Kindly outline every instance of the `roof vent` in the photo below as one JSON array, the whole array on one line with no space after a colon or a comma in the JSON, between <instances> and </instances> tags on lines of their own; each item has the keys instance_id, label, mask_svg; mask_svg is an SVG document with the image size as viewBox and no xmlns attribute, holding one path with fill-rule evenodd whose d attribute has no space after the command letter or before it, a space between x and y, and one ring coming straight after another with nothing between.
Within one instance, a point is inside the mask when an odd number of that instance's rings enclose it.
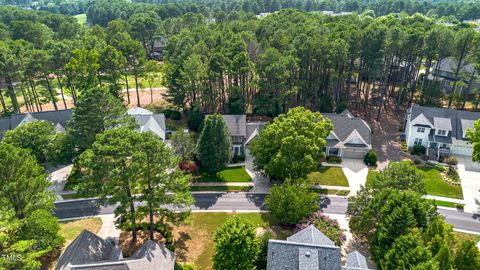
<instances>
[{"instance_id":1,"label":"roof vent","mask_svg":"<svg viewBox=\"0 0 480 270\"><path fill-rule=\"evenodd\" d=\"M310 251L306 251L305 254L306 257L310 257L311 253Z\"/></svg>"}]
</instances>

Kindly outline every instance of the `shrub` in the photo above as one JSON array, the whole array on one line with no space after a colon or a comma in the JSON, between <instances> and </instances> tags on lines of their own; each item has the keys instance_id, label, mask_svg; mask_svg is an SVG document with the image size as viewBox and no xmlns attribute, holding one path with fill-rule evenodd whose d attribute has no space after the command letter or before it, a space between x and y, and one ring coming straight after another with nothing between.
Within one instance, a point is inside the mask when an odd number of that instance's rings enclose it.
<instances>
[{"instance_id":1,"label":"shrub","mask_svg":"<svg viewBox=\"0 0 480 270\"><path fill-rule=\"evenodd\" d=\"M417 144L413 146L412 150L412 154L415 155L419 155L419 156L425 153L426 152L426 148L423 145Z\"/></svg>"},{"instance_id":2,"label":"shrub","mask_svg":"<svg viewBox=\"0 0 480 270\"><path fill-rule=\"evenodd\" d=\"M448 157L444 159L444 162L449 165L451 166L455 166L459 163L458 162L457 158L453 157Z\"/></svg>"},{"instance_id":3,"label":"shrub","mask_svg":"<svg viewBox=\"0 0 480 270\"><path fill-rule=\"evenodd\" d=\"M337 221L327 216L321 211L317 211L309 218L303 223L296 226L296 230L299 231L311 225L313 225L324 234L333 241L334 241L337 246L341 246L343 242L346 242L346 237L343 232L344 232L340 227Z\"/></svg>"},{"instance_id":4,"label":"shrub","mask_svg":"<svg viewBox=\"0 0 480 270\"><path fill-rule=\"evenodd\" d=\"M376 166L377 160L377 156L375 151L373 150L371 150L365 155L364 160L365 164L369 166Z\"/></svg>"},{"instance_id":5,"label":"shrub","mask_svg":"<svg viewBox=\"0 0 480 270\"><path fill-rule=\"evenodd\" d=\"M404 141L401 141L401 143L402 151L406 153L408 152L408 147L406 141L402 140Z\"/></svg>"},{"instance_id":6,"label":"shrub","mask_svg":"<svg viewBox=\"0 0 480 270\"><path fill-rule=\"evenodd\" d=\"M193 264L180 264L176 262L174 268L174 270L195 270L195 265Z\"/></svg>"},{"instance_id":7,"label":"shrub","mask_svg":"<svg viewBox=\"0 0 480 270\"><path fill-rule=\"evenodd\" d=\"M335 112L338 114L342 113L346 108L347 110L348 104L346 101L342 101L337 104Z\"/></svg>"},{"instance_id":8,"label":"shrub","mask_svg":"<svg viewBox=\"0 0 480 270\"><path fill-rule=\"evenodd\" d=\"M232 160L232 163L240 163L245 161L245 154L243 151L239 153L235 153Z\"/></svg>"},{"instance_id":9,"label":"shrub","mask_svg":"<svg viewBox=\"0 0 480 270\"><path fill-rule=\"evenodd\" d=\"M194 107L188 114L188 118L187 123L188 128L196 132L199 132L202 124L203 122L204 116L203 114L198 107Z\"/></svg>"},{"instance_id":10,"label":"shrub","mask_svg":"<svg viewBox=\"0 0 480 270\"><path fill-rule=\"evenodd\" d=\"M421 161L417 159L415 159L414 162L415 165L417 165L421 164Z\"/></svg>"},{"instance_id":11,"label":"shrub","mask_svg":"<svg viewBox=\"0 0 480 270\"><path fill-rule=\"evenodd\" d=\"M342 158L341 157L333 156L327 156L326 159L328 163L336 164L340 164L342 162Z\"/></svg>"},{"instance_id":12,"label":"shrub","mask_svg":"<svg viewBox=\"0 0 480 270\"><path fill-rule=\"evenodd\" d=\"M460 182L461 181L457 171L454 166L449 166L446 173L446 178L447 176L448 180L446 180L452 184L456 184L457 186Z\"/></svg>"},{"instance_id":13,"label":"shrub","mask_svg":"<svg viewBox=\"0 0 480 270\"><path fill-rule=\"evenodd\" d=\"M175 120L181 120L181 112L180 112L176 110L172 110L170 117L170 119Z\"/></svg>"}]
</instances>

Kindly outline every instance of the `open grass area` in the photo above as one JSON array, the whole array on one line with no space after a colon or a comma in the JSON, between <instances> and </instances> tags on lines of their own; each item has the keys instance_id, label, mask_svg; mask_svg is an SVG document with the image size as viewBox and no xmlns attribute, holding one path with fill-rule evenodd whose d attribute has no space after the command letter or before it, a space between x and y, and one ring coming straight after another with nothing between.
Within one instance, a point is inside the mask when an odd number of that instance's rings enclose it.
<instances>
[{"instance_id":1,"label":"open grass area","mask_svg":"<svg viewBox=\"0 0 480 270\"><path fill-rule=\"evenodd\" d=\"M77 20L80 25L85 25L87 21L87 18L86 14L79 14L74 16Z\"/></svg>"},{"instance_id":2,"label":"open grass area","mask_svg":"<svg viewBox=\"0 0 480 270\"><path fill-rule=\"evenodd\" d=\"M344 173L343 172L342 168L338 167L330 167L324 166L326 167L323 167L319 170L315 172L310 173L307 177L307 178L311 183L316 184L334 186L349 186L348 181Z\"/></svg>"},{"instance_id":3,"label":"open grass area","mask_svg":"<svg viewBox=\"0 0 480 270\"><path fill-rule=\"evenodd\" d=\"M236 215L248 219L257 227L271 231L276 239L284 239L293 232L285 230L276 225L272 218L266 213L240 213L236 214L230 213L193 213L189 223L190 224L175 227L174 231L174 245L176 248L176 260L180 263L191 263L195 264L195 269L203 270L206 269L212 269L212 263L211 259L214 254L213 236L216 230L228 219Z\"/></svg>"},{"instance_id":4,"label":"open grass area","mask_svg":"<svg viewBox=\"0 0 480 270\"><path fill-rule=\"evenodd\" d=\"M240 191L244 192L249 191L254 187L250 186L192 186L191 188L190 186L190 191L194 192L199 191L216 191L223 192L221 191L230 192Z\"/></svg>"},{"instance_id":5,"label":"open grass area","mask_svg":"<svg viewBox=\"0 0 480 270\"><path fill-rule=\"evenodd\" d=\"M464 205L465 204L459 204L451 202L435 200L427 199L427 200L432 202L433 203L437 206L448 207L454 208L458 208L460 205L462 209Z\"/></svg>"},{"instance_id":6,"label":"open grass area","mask_svg":"<svg viewBox=\"0 0 480 270\"><path fill-rule=\"evenodd\" d=\"M441 173L438 168L427 166L420 166L417 168L425 173L425 181L427 194L436 196L440 196L459 199L463 199L463 195L461 186L450 185L442 179Z\"/></svg>"},{"instance_id":7,"label":"open grass area","mask_svg":"<svg viewBox=\"0 0 480 270\"><path fill-rule=\"evenodd\" d=\"M215 174L210 174L206 172L201 172L196 178L196 182L250 182L251 178L250 177L243 166L237 167L229 167Z\"/></svg>"},{"instance_id":8,"label":"open grass area","mask_svg":"<svg viewBox=\"0 0 480 270\"><path fill-rule=\"evenodd\" d=\"M102 220L99 218L87 218L78 220L63 222L60 223L60 233L65 239L65 247L72 241L85 229L86 229L94 233L98 232L102 225Z\"/></svg>"},{"instance_id":9,"label":"open grass area","mask_svg":"<svg viewBox=\"0 0 480 270\"><path fill-rule=\"evenodd\" d=\"M319 194L326 195L333 195L344 196L348 196L350 193L350 191L348 190L327 189L323 189L313 188L310 190Z\"/></svg>"}]
</instances>

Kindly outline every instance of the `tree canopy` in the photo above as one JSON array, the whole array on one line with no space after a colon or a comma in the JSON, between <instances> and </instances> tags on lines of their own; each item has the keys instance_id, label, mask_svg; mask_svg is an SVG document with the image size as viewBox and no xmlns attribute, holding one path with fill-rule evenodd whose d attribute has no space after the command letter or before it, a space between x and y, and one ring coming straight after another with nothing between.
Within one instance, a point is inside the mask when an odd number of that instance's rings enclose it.
<instances>
[{"instance_id":1,"label":"tree canopy","mask_svg":"<svg viewBox=\"0 0 480 270\"><path fill-rule=\"evenodd\" d=\"M319 165L320 160L324 155L323 148L326 144L326 139L333 127L329 120L325 118L318 112L312 112L302 107L298 107L292 109L285 114L282 114L277 117L259 133L259 136L251 143L250 150L253 157L255 166L264 171L270 178L283 180L287 178L295 179L304 177L309 173L315 170Z\"/></svg>"},{"instance_id":2,"label":"tree canopy","mask_svg":"<svg viewBox=\"0 0 480 270\"><path fill-rule=\"evenodd\" d=\"M208 116L199 137L197 144L197 157L202 167L211 172L218 172L230 162L233 156L231 138L227 127L221 115L217 114Z\"/></svg>"}]
</instances>

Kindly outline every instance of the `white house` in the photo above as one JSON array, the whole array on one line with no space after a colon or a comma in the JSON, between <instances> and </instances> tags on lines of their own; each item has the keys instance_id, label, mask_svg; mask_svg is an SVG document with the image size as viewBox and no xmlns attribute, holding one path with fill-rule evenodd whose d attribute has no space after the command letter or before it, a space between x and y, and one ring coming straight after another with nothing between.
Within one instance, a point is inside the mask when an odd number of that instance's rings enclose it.
<instances>
[{"instance_id":1,"label":"white house","mask_svg":"<svg viewBox=\"0 0 480 270\"><path fill-rule=\"evenodd\" d=\"M140 126L137 131L140 132L145 132L150 131L157 135L160 139L165 140L166 136L165 135L166 128L165 123L165 117L163 113L158 114L154 114L154 113L148 110L138 107L136 107L127 111L127 114L133 116L135 119L137 124Z\"/></svg>"},{"instance_id":2,"label":"white house","mask_svg":"<svg viewBox=\"0 0 480 270\"><path fill-rule=\"evenodd\" d=\"M426 107L414 105L407 111L405 131L407 147L410 148L417 144L423 145L427 150L427 154L435 159L452 154L468 156L472 156L473 148L466 137L467 130L473 128L473 123L480 118L480 113L476 112L469 112L450 109Z\"/></svg>"}]
</instances>

